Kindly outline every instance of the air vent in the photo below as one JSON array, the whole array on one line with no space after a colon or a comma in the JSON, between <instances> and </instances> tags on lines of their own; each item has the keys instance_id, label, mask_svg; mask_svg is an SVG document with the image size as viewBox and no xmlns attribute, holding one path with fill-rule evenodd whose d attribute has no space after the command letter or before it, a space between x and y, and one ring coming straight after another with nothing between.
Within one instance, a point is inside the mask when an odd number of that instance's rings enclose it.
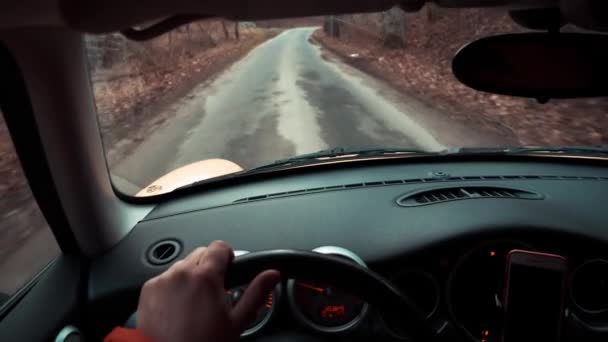
<instances>
[{"instance_id":1,"label":"air vent","mask_svg":"<svg viewBox=\"0 0 608 342\"><path fill-rule=\"evenodd\" d=\"M181 250L181 244L174 240L163 240L156 243L148 249L147 256L148 262L154 265L163 265L167 264L175 259L180 254Z\"/></svg>"},{"instance_id":2,"label":"air vent","mask_svg":"<svg viewBox=\"0 0 608 342\"><path fill-rule=\"evenodd\" d=\"M400 197L397 201L398 205L408 207L426 205L465 199L494 198L518 199L531 200L538 200L544 197L537 193L531 191L511 188L501 187L473 186L466 187L451 187L427 190L417 192Z\"/></svg>"}]
</instances>

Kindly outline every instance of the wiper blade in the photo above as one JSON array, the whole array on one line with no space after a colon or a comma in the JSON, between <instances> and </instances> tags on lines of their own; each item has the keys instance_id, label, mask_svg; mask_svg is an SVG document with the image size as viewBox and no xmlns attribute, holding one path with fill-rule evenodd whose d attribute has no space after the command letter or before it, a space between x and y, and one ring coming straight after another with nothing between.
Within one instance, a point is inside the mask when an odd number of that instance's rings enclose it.
<instances>
[{"instance_id":1,"label":"wiper blade","mask_svg":"<svg viewBox=\"0 0 608 342\"><path fill-rule=\"evenodd\" d=\"M492 154L515 155L552 154L561 155L608 155L608 145L596 145L594 146L538 146L495 148L461 148L450 151L450 154Z\"/></svg>"},{"instance_id":2,"label":"wiper blade","mask_svg":"<svg viewBox=\"0 0 608 342\"><path fill-rule=\"evenodd\" d=\"M323 150L313 153L301 155L276 161L270 164L251 169L248 171L254 171L277 167L310 163L332 159L341 158L379 156L417 154L433 154L435 153L416 149L390 148L351 149L339 147L331 149Z\"/></svg>"},{"instance_id":3,"label":"wiper blade","mask_svg":"<svg viewBox=\"0 0 608 342\"><path fill-rule=\"evenodd\" d=\"M608 154L608 145L598 145L596 146L564 146L542 147L531 147L516 149L508 152L514 154L539 153L558 154Z\"/></svg>"},{"instance_id":4,"label":"wiper blade","mask_svg":"<svg viewBox=\"0 0 608 342\"><path fill-rule=\"evenodd\" d=\"M263 170L295 165L308 164L313 164L320 161L329 160L336 158L352 158L368 156L406 155L410 154L433 155L437 153L411 149L388 148L353 149L340 148L334 148L313 153L301 155L294 157L276 161L270 164L214 178L204 180L185 185L174 190L189 188L202 185L214 183L223 180L238 178L244 176Z\"/></svg>"},{"instance_id":5,"label":"wiper blade","mask_svg":"<svg viewBox=\"0 0 608 342\"><path fill-rule=\"evenodd\" d=\"M270 164L232 174L197 182L177 188L175 190L208 184L223 180L236 178L260 171L289 166L308 164L313 164L329 160L334 160L340 158L358 158L382 156L408 155L423 156L448 156L469 155L473 156L512 155L530 156L539 155L597 155L608 156L608 145L597 145L593 146L539 146L517 147L481 148L453 148L436 152L414 149L392 148L350 149L344 148L335 148L276 161Z\"/></svg>"}]
</instances>

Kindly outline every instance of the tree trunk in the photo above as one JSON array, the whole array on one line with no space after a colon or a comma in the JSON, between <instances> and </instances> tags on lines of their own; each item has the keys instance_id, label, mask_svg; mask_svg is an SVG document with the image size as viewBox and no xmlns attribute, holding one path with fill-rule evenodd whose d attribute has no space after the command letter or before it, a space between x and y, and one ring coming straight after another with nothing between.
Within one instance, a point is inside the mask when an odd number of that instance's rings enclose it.
<instances>
[{"instance_id":1,"label":"tree trunk","mask_svg":"<svg viewBox=\"0 0 608 342\"><path fill-rule=\"evenodd\" d=\"M226 23L224 20L221 20L221 23L225 37L225 38L227 41L230 37L229 32L227 28Z\"/></svg>"},{"instance_id":2,"label":"tree trunk","mask_svg":"<svg viewBox=\"0 0 608 342\"><path fill-rule=\"evenodd\" d=\"M382 23L383 33L383 45L388 48L395 49L403 48L405 45L403 33L404 33L403 24L404 17L401 8L395 7L390 10L383 13Z\"/></svg>"},{"instance_id":3,"label":"tree trunk","mask_svg":"<svg viewBox=\"0 0 608 342\"><path fill-rule=\"evenodd\" d=\"M406 16L403 14L402 13L400 25L401 31L401 36L403 47L405 47L407 41L407 37L406 35L407 31L407 27Z\"/></svg>"},{"instance_id":4,"label":"tree trunk","mask_svg":"<svg viewBox=\"0 0 608 342\"><path fill-rule=\"evenodd\" d=\"M425 25L427 30L430 31L432 26L433 26L437 18L437 16L430 3L425 6L425 14L426 22L423 24ZM424 41L424 47L429 47L432 43L433 37L427 34L424 38L423 43Z\"/></svg>"},{"instance_id":5,"label":"tree trunk","mask_svg":"<svg viewBox=\"0 0 608 342\"><path fill-rule=\"evenodd\" d=\"M234 29L235 37L237 41L240 40L239 26L239 22L235 22L235 27Z\"/></svg>"},{"instance_id":6,"label":"tree trunk","mask_svg":"<svg viewBox=\"0 0 608 342\"><path fill-rule=\"evenodd\" d=\"M196 24L202 34L206 36L210 44L215 47L217 44L215 41L215 40L211 34L203 27L201 23L198 23Z\"/></svg>"},{"instance_id":7,"label":"tree trunk","mask_svg":"<svg viewBox=\"0 0 608 342\"><path fill-rule=\"evenodd\" d=\"M341 23L336 16L333 16L333 36L337 38L340 38L341 34L341 30L340 25Z\"/></svg>"},{"instance_id":8,"label":"tree trunk","mask_svg":"<svg viewBox=\"0 0 608 342\"><path fill-rule=\"evenodd\" d=\"M339 38L340 36L340 28L339 23L335 16L326 16L324 22L324 32L328 35L332 37Z\"/></svg>"},{"instance_id":9,"label":"tree trunk","mask_svg":"<svg viewBox=\"0 0 608 342\"><path fill-rule=\"evenodd\" d=\"M426 9L426 16L427 22L431 22L435 20L434 15L432 7L430 4L427 4Z\"/></svg>"},{"instance_id":10,"label":"tree trunk","mask_svg":"<svg viewBox=\"0 0 608 342\"><path fill-rule=\"evenodd\" d=\"M172 58L173 54L173 38L172 31L169 31L167 35L168 37L168 50L169 58Z\"/></svg>"}]
</instances>

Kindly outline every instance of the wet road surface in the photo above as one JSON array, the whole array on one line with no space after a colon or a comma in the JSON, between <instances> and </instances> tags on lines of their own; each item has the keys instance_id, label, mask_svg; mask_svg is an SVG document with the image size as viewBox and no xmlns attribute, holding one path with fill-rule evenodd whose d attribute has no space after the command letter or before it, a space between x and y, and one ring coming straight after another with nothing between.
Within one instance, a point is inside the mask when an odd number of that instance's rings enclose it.
<instances>
[{"instance_id":1,"label":"wet road surface","mask_svg":"<svg viewBox=\"0 0 608 342\"><path fill-rule=\"evenodd\" d=\"M300 28L286 31L256 48L212 82L194 89L191 94L174 106L176 116L157 130L132 153L112 170L121 182L134 185L138 188L144 187L169 171L196 161L212 158L221 158L233 161L245 168L263 165L278 159L333 147L371 147L375 146L417 148L428 150L441 150L445 147L423 123L418 112L421 105L413 106L412 99L402 96L394 96L386 84L347 65L329 54L324 53L318 45L311 43L310 38L316 28Z\"/></svg>"}]
</instances>

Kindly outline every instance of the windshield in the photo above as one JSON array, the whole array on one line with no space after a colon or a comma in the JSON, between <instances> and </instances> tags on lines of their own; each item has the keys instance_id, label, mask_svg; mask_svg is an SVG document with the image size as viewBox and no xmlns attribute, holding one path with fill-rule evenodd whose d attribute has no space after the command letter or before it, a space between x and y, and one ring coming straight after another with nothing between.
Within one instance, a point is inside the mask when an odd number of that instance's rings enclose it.
<instances>
[{"instance_id":1,"label":"windshield","mask_svg":"<svg viewBox=\"0 0 608 342\"><path fill-rule=\"evenodd\" d=\"M93 85L101 129L113 182L118 190L129 195L136 195L170 172L200 161L190 172L173 173L170 178L183 184L259 167L283 159L328 149L398 149L424 151L439 151L456 148L595 145L608 143L608 100L601 98L578 100L554 100L542 105L537 100L493 95L475 91L459 83L451 73L451 60L458 49L474 39L493 34L525 31L512 21L503 9L444 9L428 6L418 13L405 13L397 9L379 13L254 22L235 22L217 19L190 23L147 42L131 42L118 34L86 37ZM148 192L153 195L162 187L153 187Z\"/></svg>"}]
</instances>

